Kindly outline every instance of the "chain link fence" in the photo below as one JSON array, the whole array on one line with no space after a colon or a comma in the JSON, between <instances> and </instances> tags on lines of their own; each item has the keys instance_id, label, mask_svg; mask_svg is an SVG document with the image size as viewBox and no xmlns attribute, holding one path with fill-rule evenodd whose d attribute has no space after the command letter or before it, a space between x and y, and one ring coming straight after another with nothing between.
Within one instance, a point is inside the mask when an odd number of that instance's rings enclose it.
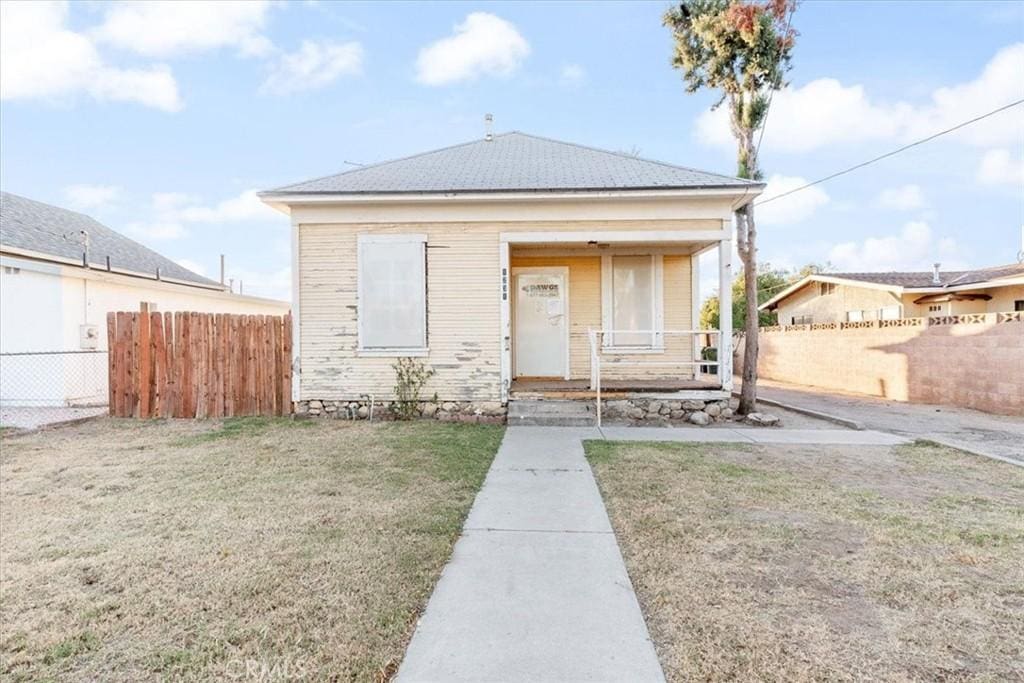
<instances>
[{"instance_id":1,"label":"chain link fence","mask_svg":"<svg viewBox=\"0 0 1024 683\"><path fill-rule=\"evenodd\" d=\"M21 429L29 429L60 422L107 413L108 393L108 358L106 350L71 351L0 352L0 426Z\"/></svg>"}]
</instances>

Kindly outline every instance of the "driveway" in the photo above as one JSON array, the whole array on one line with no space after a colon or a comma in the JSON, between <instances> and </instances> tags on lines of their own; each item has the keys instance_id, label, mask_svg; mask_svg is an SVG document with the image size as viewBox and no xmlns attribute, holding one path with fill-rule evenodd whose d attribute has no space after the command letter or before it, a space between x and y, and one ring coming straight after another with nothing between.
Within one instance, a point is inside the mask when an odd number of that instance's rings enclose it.
<instances>
[{"instance_id":1,"label":"driveway","mask_svg":"<svg viewBox=\"0 0 1024 683\"><path fill-rule=\"evenodd\" d=\"M994 415L973 410L940 405L912 404L849 393L840 393L827 390L766 380L758 380L758 397L800 408L813 410L860 422L867 428L887 432L914 439L926 439L979 454L1024 465L1024 418Z\"/></svg>"}]
</instances>

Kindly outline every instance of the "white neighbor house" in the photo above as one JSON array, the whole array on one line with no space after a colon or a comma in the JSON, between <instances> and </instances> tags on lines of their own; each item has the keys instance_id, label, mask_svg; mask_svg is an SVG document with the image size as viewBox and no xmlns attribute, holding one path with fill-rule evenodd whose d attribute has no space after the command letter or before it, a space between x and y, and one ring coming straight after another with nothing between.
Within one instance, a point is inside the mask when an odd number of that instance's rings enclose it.
<instances>
[{"instance_id":1,"label":"white neighbor house","mask_svg":"<svg viewBox=\"0 0 1024 683\"><path fill-rule=\"evenodd\" d=\"M143 301L149 303L151 310L276 315L288 313L288 302L233 294L222 285L193 272L84 215L5 192L0 197L0 354L0 405L54 406L100 404L107 402L106 316L109 311L137 311Z\"/></svg>"}]
</instances>

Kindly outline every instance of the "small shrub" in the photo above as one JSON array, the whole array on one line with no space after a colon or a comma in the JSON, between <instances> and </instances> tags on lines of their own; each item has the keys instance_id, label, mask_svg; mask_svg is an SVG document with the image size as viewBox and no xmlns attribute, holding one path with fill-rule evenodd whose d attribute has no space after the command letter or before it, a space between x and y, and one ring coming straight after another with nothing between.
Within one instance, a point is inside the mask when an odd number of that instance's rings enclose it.
<instances>
[{"instance_id":1,"label":"small shrub","mask_svg":"<svg viewBox=\"0 0 1024 683\"><path fill-rule=\"evenodd\" d=\"M396 419L409 420L416 417L420 398L420 392L427 382L434 374L434 370L417 359L409 357L398 358L393 367L396 373L395 395L396 399L391 405L391 409Z\"/></svg>"}]
</instances>

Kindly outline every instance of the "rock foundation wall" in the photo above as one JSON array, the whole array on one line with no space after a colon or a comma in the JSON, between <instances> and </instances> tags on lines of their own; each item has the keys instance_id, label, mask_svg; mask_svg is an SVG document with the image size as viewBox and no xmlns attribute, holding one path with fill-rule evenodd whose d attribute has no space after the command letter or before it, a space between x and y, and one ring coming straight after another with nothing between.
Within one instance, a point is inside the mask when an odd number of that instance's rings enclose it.
<instances>
[{"instance_id":1,"label":"rock foundation wall","mask_svg":"<svg viewBox=\"0 0 1024 683\"><path fill-rule=\"evenodd\" d=\"M415 417L453 422L484 423L505 423L507 410L505 406L497 402L419 402ZM370 401L317 400L303 400L295 403L295 412L296 416L359 420L369 419L371 414ZM395 419L395 405L389 401L374 401L372 407L372 416L374 420L388 420Z\"/></svg>"}]
</instances>

